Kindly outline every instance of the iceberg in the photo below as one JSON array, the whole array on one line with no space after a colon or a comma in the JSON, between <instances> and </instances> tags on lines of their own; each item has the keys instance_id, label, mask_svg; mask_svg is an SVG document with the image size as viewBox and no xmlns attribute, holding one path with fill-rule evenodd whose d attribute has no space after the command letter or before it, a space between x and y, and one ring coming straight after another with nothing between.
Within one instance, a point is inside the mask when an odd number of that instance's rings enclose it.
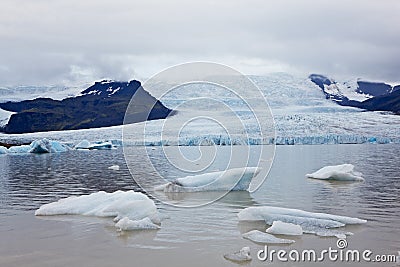
<instances>
[{"instance_id":1,"label":"iceberg","mask_svg":"<svg viewBox=\"0 0 400 267\"><path fill-rule=\"evenodd\" d=\"M117 171L121 169L120 168L119 165L113 165L109 167L108 168L108 169Z\"/></svg>"},{"instance_id":2,"label":"iceberg","mask_svg":"<svg viewBox=\"0 0 400 267\"><path fill-rule=\"evenodd\" d=\"M242 210L238 213L239 220L244 221L265 221L267 224L272 225L274 221L278 220L283 222L296 224L301 226L304 230L304 226L311 226L323 228L336 228L344 226L348 224L363 224L368 221L362 219L350 217L329 214L323 213L317 213L309 212L297 209L293 209L277 207L265 206L261 206L259 207L249 207Z\"/></svg>"},{"instance_id":3,"label":"iceberg","mask_svg":"<svg viewBox=\"0 0 400 267\"><path fill-rule=\"evenodd\" d=\"M290 223L286 223L281 221L274 221L271 227L270 227L265 231L268 233L272 234L291 235L298 236L303 234L302 226L294 224Z\"/></svg>"},{"instance_id":4,"label":"iceberg","mask_svg":"<svg viewBox=\"0 0 400 267\"><path fill-rule=\"evenodd\" d=\"M242 168L238 168L230 169L223 171L213 172L191 176L187 176L182 178L179 178L174 181L155 187L155 191L163 191L167 193L193 192L208 191L223 191L227 190L238 191L243 191L248 190L250 184L252 179L259 173L261 169L256 167L246 167Z\"/></svg>"},{"instance_id":5,"label":"iceberg","mask_svg":"<svg viewBox=\"0 0 400 267\"><path fill-rule=\"evenodd\" d=\"M225 253L224 258L233 262L242 263L247 262L252 260L252 259L250 255L250 248L248 247L243 247L241 250L230 254L226 254Z\"/></svg>"},{"instance_id":6,"label":"iceberg","mask_svg":"<svg viewBox=\"0 0 400 267\"><path fill-rule=\"evenodd\" d=\"M242 235L243 238L250 240L256 243L273 244L291 244L295 242L294 240L284 239L278 238L268 233L266 233L256 230L252 230Z\"/></svg>"},{"instance_id":7,"label":"iceberg","mask_svg":"<svg viewBox=\"0 0 400 267\"><path fill-rule=\"evenodd\" d=\"M9 148L8 147L8 152L11 153L19 153L17 154L24 153L29 153L31 149L31 146L29 145L21 145L19 146L13 146Z\"/></svg>"},{"instance_id":8,"label":"iceberg","mask_svg":"<svg viewBox=\"0 0 400 267\"><path fill-rule=\"evenodd\" d=\"M73 148L78 149L89 149L89 148L91 144L89 141L85 140L84 140L80 142Z\"/></svg>"},{"instance_id":9,"label":"iceberg","mask_svg":"<svg viewBox=\"0 0 400 267\"><path fill-rule=\"evenodd\" d=\"M81 149L96 150L110 150L116 147L117 146L113 145L113 142L107 141L104 142L100 141L93 143L88 142L90 141L84 140L80 142L73 148L77 149Z\"/></svg>"},{"instance_id":10,"label":"iceberg","mask_svg":"<svg viewBox=\"0 0 400 267\"><path fill-rule=\"evenodd\" d=\"M8 153L8 149L6 147L0 146L0 154L7 154Z\"/></svg>"},{"instance_id":11,"label":"iceberg","mask_svg":"<svg viewBox=\"0 0 400 267\"><path fill-rule=\"evenodd\" d=\"M127 217L124 217L115 224L116 229L117 228L121 231L141 230L148 229L146 230L160 229L160 225L155 224L147 217L144 218L140 220L131 220Z\"/></svg>"},{"instance_id":12,"label":"iceberg","mask_svg":"<svg viewBox=\"0 0 400 267\"><path fill-rule=\"evenodd\" d=\"M33 141L30 145L31 148L29 152L32 153L52 153L65 152L71 149L67 146L60 143L56 141L51 141L45 138L43 139Z\"/></svg>"},{"instance_id":13,"label":"iceberg","mask_svg":"<svg viewBox=\"0 0 400 267\"><path fill-rule=\"evenodd\" d=\"M364 178L362 178L362 174L359 172L355 172L354 169L354 165L350 164L341 164L343 165L330 166L326 166L315 172L310 174L306 174L306 177L316 179L327 180L348 181L364 181Z\"/></svg>"},{"instance_id":14,"label":"iceberg","mask_svg":"<svg viewBox=\"0 0 400 267\"><path fill-rule=\"evenodd\" d=\"M155 227L150 225L150 221L154 224L159 224L161 220L154 202L141 192L136 192L132 191L116 191L112 193L108 193L101 191L87 195L78 196L74 196L59 200L55 202L43 205L35 211L35 216L66 215L78 215L104 217L114 217L114 222L117 223L116 227L123 230L134 229L149 229L149 227Z\"/></svg>"},{"instance_id":15,"label":"iceberg","mask_svg":"<svg viewBox=\"0 0 400 267\"><path fill-rule=\"evenodd\" d=\"M329 229L317 227L309 226L305 226L303 229L303 233L310 234L314 234L318 236L325 237L336 237L341 239L345 239L348 235L353 235L353 233L346 231L342 231L334 229Z\"/></svg>"}]
</instances>

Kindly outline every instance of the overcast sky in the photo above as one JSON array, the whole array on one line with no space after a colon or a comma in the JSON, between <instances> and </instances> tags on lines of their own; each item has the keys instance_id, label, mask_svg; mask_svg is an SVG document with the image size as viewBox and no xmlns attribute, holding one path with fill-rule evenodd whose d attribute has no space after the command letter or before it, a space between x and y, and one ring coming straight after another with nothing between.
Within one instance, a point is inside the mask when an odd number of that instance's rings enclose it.
<instances>
[{"instance_id":1,"label":"overcast sky","mask_svg":"<svg viewBox=\"0 0 400 267\"><path fill-rule=\"evenodd\" d=\"M0 0L0 85L35 85L80 83L105 78L126 80L134 78L144 79L169 66L189 61L212 61L229 65L246 74L260 74L279 71L302 74L317 73L327 74L335 78L350 77L396 82L400 81L400 0L289 0L237 1L231 0L209 1L168 0L164 1L105 0Z\"/></svg>"}]
</instances>

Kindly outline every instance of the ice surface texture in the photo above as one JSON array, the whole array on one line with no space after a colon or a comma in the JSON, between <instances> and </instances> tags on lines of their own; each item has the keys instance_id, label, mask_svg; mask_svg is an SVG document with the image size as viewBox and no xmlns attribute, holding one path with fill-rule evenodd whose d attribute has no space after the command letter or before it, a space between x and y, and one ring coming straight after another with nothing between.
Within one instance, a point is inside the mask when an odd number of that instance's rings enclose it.
<instances>
[{"instance_id":1,"label":"ice surface texture","mask_svg":"<svg viewBox=\"0 0 400 267\"><path fill-rule=\"evenodd\" d=\"M252 179L260 172L260 168L254 167L247 167L243 168L236 168L217 172L213 172L180 178L166 184L155 187L155 191L163 191L167 193L191 192L210 191L227 191L231 190L236 191L243 191L248 190L250 184Z\"/></svg>"},{"instance_id":2,"label":"ice surface texture","mask_svg":"<svg viewBox=\"0 0 400 267\"><path fill-rule=\"evenodd\" d=\"M341 164L343 165L330 166L326 166L315 172L310 174L306 174L306 177L315 179L328 180L349 181L364 181L364 178L362 178L362 174L354 171L354 165L350 164Z\"/></svg>"},{"instance_id":3,"label":"ice surface texture","mask_svg":"<svg viewBox=\"0 0 400 267\"><path fill-rule=\"evenodd\" d=\"M154 202L145 195L143 193L131 191L118 191L111 193L101 191L88 195L74 196L59 200L55 202L43 205L34 214L38 216L61 215L79 215L103 217L114 217L114 221L117 222L116 227L122 230L143 229L153 229L158 228L154 224L160 223L160 217Z\"/></svg>"},{"instance_id":4,"label":"ice surface texture","mask_svg":"<svg viewBox=\"0 0 400 267\"><path fill-rule=\"evenodd\" d=\"M271 234L262 232L257 230L253 230L241 235L244 237L242 238L248 239L252 241L257 243L274 244L291 244L295 242L294 240L284 239L278 238Z\"/></svg>"},{"instance_id":5,"label":"ice surface texture","mask_svg":"<svg viewBox=\"0 0 400 267\"><path fill-rule=\"evenodd\" d=\"M224 257L226 259L234 262L241 263L247 262L252 260L251 256L250 255L250 248L248 247L243 247L240 251L229 254L225 254Z\"/></svg>"},{"instance_id":6,"label":"ice surface texture","mask_svg":"<svg viewBox=\"0 0 400 267\"><path fill-rule=\"evenodd\" d=\"M266 230L267 233L274 234L291 235L295 235L295 236L304 234L303 233L303 231L300 225L293 224L291 223L287 223L280 221L274 221L271 227Z\"/></svg>"},{"instance_id":7,"label":"ice surface texture","mask_svg":"<svg viewBox=\"0 0 400 267\"><path fill-rule=\"evenodd\" d=\"M7 149L2 147L0 147L0 154L13 153L52 153L65 152L71 149L66 145L60 143L60 142L48 140L45 138L42 139L33 141L30 145L27 145L13 146Z\"/></svg>"},{"instance_id":8,"label":"ice surface texture","mask_svg":"<svg viewBox=\"0 0 400 267\"><path fill-rule=\"evenodd\" d=\"M338 228L350 224L362 224L368 222L362 219L335 215L323 213L314 213L301 210L267 206L262 206L258 207L252 207L246 208L238 213L239 220L244 221L264 221L269 225L273 225L274 221L278 221L300 225L304 233L312 233L321 236L329 236L344 237L347 235L351 235L351 233L333 229L330 228Z\"/></svg>"}]
</instances>

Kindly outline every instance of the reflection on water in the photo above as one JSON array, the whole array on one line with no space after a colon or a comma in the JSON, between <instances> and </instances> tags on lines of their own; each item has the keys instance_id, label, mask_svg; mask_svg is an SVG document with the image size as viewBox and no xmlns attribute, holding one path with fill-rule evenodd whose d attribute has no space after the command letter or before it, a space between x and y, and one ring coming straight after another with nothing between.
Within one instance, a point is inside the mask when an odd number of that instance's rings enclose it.
<instances>
[{"instance_id":1,"label":"reflection on water","mask_svg":"<svg viewBox=\"0 0 400 267\"><path fill-rule=\"evenodd\" d=\"M347 226L345 230L356 233L348 239L352 247L374 249L379 252L392 253L397 251L399 247L400 234L397 229L400 224L400 186L399 145L325 145L323 146L281 146L277 148L275 162L266 181L257 192L251 194L247 192L231 192L215 203L197 208L178 208L155 201L161 213L167 218L162 223L162 227L159 231L117 232L111 218L89 218L82 216L60 216L35 218L32 212L41 205L67 196L86 194L101 190L109 192L120 190L140 190L133 180L125 163L121 149L108 151L73 151L59 154L27 155L0 155L0 231L3 241L0 247L0 256L16 253L8 244L10 240L29 251L29 247L35 247L30 239L65 240L72 238L76 241L95 238L99 243L97 250L110 249L110 243L116 242L124 247L157 250L194 250L210 260L212 265L225 265L221 255L238 250L243 246L251 246L253 250L260 247L240 238L242 233L255 229L263 231L268 227L263 222L249 223L237 221L237 213L243 208L256 205L267 205L301 209L309 211L330 213L368 219L368 224L359 226ZM308 179L303 176L327 165L343 164L350 163L356 165L356 170L362 172L366 182L358 183L331 182ZM305 235L296 240L295 247L332 245L332 238L322 238ZM214 192L200 193L168 194L164 197L176 200L194 201L213 197ZM145 177L152 183L152 179L158 179L155 173L143 164L143 155L135 154L137 167L136 174ZM51 228L61 223L72 227L69 231L61 232ZM180 177L180 173L167 169L163 171L171 178ZM151 157L158 158L160 147L149 151ZM108 170L110 165L120 165L120 171ZM17 235L18 227L27 228ZM164 160L160 159L158 169L162 168ZM99 227L103 229L103 233L99 232ZM106 240L98 241L98 237Z\"/></svg>"}]
</instances>

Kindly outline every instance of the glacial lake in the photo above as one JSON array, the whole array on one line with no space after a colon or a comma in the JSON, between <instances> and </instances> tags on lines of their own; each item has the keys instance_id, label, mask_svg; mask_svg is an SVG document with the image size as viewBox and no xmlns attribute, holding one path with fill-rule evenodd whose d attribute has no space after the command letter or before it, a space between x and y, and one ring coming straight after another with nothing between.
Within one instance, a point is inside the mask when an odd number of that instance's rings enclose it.
<instances>
[{"instance_id":1,"label":"glacial lake","mask_svg":"<svg viewBox=\"0 0 400 267\"><path fill-rule=\"evenodd\" d=\"M116 232L112 218L102 218L79 216L64 216L34 217L34 211L42 205L68 196L87 194L101 190L111 192L118 190L142 190L134 181L126 164L122 148L106 151L73 151L55 154L42 154L0 155L0 266L236 266L232 262L225 260L222 256L249 245L253 259L247 266L319 266L319 263L265 262L257 260L256 252L264 247L242 238L241 234L254 229L264 231L268 226L260 222L238 222L237 213L246 207L265 205L300 209L313 212L319 212L356 217L368 220L367 224L347 226L343 229L355 233L347 238L348 248L362 250L369 249L375 254L397 254L400 249L400 182L399 145L389 144L385 145L364 144L360 145L319 145L277 146L274 161L268 177L256 192L232 192L215 202L200 207L186 208L172 206L155 199L157 207L164 217L159 230ZM356 165L356 170L362 172L366 182L351 183L319 181L305 178L305 174L313 172L324 166L348 163ZM336 238L305 234L293 239L297 242L288 246L270 246L271 249L312 249L321 250L330 247L336 248ZM155 173L143 161L144 154L133 152L135 174L151 180ZM155 147L147 151L153 162L159 162L157 169L171 177L178 177L182 174L164 168L161 147ZM187 198L212 198L212 193L177 196L177 201ZM194 155L199 152L196 147L184 147L185 153ZM119 172L107 168L112 165L120 165ZM335 266L343 264L326 261L325 266ZM393 263L378 263L374 266L395 266ZM365 266L365 263L347 263L346 265ZM227 147L218 147L219 153L224 154ZM236 154L248 147L235 147ZM257 163L249 161L252 167ZM262 161L259 166L269 163ZM251 148L257 150L259 145ZM207 158L207 153L202 156Z\"/></svg>"}]
</instances>

